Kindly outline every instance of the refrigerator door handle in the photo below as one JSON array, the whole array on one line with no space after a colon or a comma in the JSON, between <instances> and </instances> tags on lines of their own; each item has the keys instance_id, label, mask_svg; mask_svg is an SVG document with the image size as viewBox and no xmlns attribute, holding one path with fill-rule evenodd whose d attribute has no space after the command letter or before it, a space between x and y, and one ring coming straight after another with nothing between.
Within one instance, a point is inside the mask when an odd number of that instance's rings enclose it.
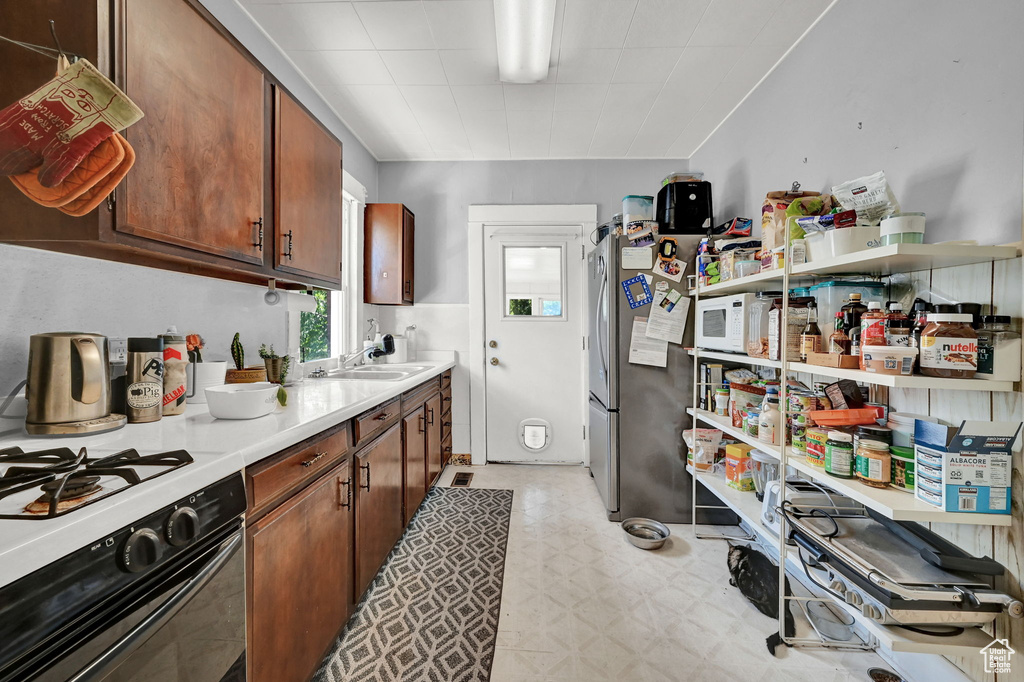
<instances>
[{"instance_id":1,"label":"refrigerator door handle","mask_svg":"<svg viewBox=\"0 0 1024 682\"><path fill-rule=\"evenodd\" d=\"M607 295L607 277L602 276L605 271L603 256L599 258L599 270L602 275L601 283L597 300L595 314L595 318L598 322L597 338L599 355L601 359L604 374L607 382L608 372L608 363L607 350L605 346L604 336L608 331L608 326L612 321L606 320L603 329L600 323L601 319L600 314L604 306Z\"/></svg>"}]
</instances>

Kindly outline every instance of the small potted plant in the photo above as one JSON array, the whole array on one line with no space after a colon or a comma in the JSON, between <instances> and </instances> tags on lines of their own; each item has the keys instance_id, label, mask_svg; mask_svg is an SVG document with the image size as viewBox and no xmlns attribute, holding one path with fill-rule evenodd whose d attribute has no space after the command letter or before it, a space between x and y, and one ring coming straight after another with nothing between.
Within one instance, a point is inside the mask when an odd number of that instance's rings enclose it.
<instances>
[{"instance_id":1,"label":"small potted plant","mask_svg":"<svg viewBox=\"0 0 1024 682\"><path fill-rule=\"evenodd\" d=\"M229 368L226 373L225 383L229 384L240 383L254 383L268 380L266 367L257 365L246 367L244 363L244 349L240 341L240 336L237 332L233 338L231 345L231 356L235 366L233 369Z\"/></svg>"},{"instance_id":2,"label":"small potted plant","mask_svg":"<svg viewBox=\"0 0 1024 682\"><path fill-rule=\"evenodd\" d=\"M291 358L287 355L283 356L279 356L274 350L273 344L269 348L263 343L259 350L259 355L264 361L266 368L268 380L273 383L284 384L286 378L290 367Z\"/></svg>"}]
</instances>

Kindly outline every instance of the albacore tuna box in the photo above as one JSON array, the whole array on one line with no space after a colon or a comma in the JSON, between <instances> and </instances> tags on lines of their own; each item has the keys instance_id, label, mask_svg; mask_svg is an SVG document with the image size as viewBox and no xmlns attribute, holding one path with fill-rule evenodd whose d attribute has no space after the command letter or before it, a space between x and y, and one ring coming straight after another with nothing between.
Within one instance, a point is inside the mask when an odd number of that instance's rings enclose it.
<instances>
[{"instance_id":1,"label":"albacore tuna box","mask_svg":"<svg viewBox=\"0 0 1024 682\"><path fill-rule=\"evenodd\" d=\"M923 464L934 472L936 463L941 471L941 492L925 491L920 485L914 493L918 498L951 512L1005 514L1011 514L1012 448L1021 429L1021 424L1009 422L965 421L957 428L920 420L915 421L915 454L919 472Z\"/></svg>"}]
</instances>

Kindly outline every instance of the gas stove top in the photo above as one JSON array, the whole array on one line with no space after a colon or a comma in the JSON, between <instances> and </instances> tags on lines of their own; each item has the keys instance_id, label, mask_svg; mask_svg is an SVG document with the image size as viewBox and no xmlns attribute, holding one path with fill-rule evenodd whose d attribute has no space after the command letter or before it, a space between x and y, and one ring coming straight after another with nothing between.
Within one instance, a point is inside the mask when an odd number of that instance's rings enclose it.
<instances>
[{"instance_id":1,"label":"gas stove top","mask_svg":"<svg viewBox=\"0 0 1024 682\"><path fill-rule=\"evenodd\" d=\"M106 457L90 459L84 446L77 453L66 447L27 452L18 447L0 449L0 519L47 519L61 516L191 463L193 459L185 449L143 456L131 448Z\"/></svg>"}]
</instances>

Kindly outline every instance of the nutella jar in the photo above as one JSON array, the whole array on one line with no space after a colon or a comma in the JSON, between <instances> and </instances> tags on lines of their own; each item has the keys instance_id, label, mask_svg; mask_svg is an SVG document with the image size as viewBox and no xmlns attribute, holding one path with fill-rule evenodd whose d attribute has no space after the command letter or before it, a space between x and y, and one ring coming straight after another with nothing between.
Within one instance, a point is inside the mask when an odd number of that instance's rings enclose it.
<instances>
[{"instance_id":1,"label":"nutella jar","mask_svg":"<svg viewBox=\"0 0 1024 682\"><path fill-rule=\"evenodd\" d=\"M928 325L921 331L920 366L922 374L936 377L969 379L974 377L978 362L978 351L977 334L971 326L973 319L972 314L942 313L933 313L928 315Z\"/></svg>"}]
</instances>

